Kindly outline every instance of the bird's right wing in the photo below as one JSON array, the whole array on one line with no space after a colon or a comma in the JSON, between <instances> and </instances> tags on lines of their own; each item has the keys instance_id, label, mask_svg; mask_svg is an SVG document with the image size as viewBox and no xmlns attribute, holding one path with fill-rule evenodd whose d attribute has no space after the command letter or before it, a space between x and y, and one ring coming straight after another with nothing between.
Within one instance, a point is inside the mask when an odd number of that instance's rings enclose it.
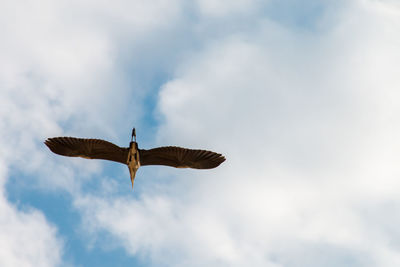
<instances>
[{"instance_id":1,"label":"bird's right wing","mask_svg":"<svg viewBox=\"0 0 400 267\"><path fill-rule=\"evenodd\" d=\"M45 143L51 151L57 154L65 156L76 157L80 157L92 159L101 159L114 161L126 164L128 155L128 148L122 148L110 142L98 139L89 139L69 137L56 137L54 138L48 138Z\"/></svg>"},{"instance_id":2,"label":"bird's right wing","mask_svg":"<svg viewBox=\"0 0 400 267\"><path fill-rule=\"evenodd\" d=\"M153 165L164 165L179 168L209 169L214 168L218 166L225 161L225 157L220 154L211 151L194 149L188 149L179 147L171 146L166 147L161 147L148 150L140 149L139 152L140 166Z\"/></svg>"}]
</instances>

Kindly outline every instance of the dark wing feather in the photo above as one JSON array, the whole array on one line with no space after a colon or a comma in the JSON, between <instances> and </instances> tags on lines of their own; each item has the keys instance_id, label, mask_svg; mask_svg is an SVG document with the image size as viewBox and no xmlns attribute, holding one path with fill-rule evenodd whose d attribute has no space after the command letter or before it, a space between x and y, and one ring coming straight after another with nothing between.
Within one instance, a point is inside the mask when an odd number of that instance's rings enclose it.
<instances>
[{"instance_id":1,"label":"dark wing feather","mask_svg":"<svg viewBox=\"0 0 400 267\"><path fill-rule=\"evenodd\" d=\"M128 148L122 148L110 142L98 139L88 139L69 137L57 137L53 138L48 138L45 143L51 151L57 154L65 156L76 157L80 157L94 159L99 159L115 161L121 163L126 164L128 155Z\"/></svg>"},{"instance_id":2,"label":"dark wing feather","mask_svg":"<svg viewBox=\"0 0 400 267\"><path fill-rule=\"evenodd\" d=\"M207 169L214 168L218 166L225 161L225 157L220 154L210 151L205 150L189 149L179 147L171 146L166 147L161 147L148 150L139 149L140 162L141 166L152 165L164 165L179 168L184 168Z\"/></svg>"}]
</instances>

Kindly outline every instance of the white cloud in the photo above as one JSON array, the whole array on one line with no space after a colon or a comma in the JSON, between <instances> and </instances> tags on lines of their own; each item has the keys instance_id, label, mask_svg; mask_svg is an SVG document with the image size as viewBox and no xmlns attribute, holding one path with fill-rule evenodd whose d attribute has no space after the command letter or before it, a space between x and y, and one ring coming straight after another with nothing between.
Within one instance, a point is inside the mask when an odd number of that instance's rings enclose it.
<instances>
[{"instance_id":1,"label":"white cloud","mask_svg":"<svg viewBox=\"0 0 400 267\"><path fill-rule=\"evenodd\" d=\"M214 1L210 0L197 0L197 6L200 13L206 16L217 17L231 16L235 15L252 13L256 11L257 7L261 7L261 2L257 0L240 0L236 1L218 0Z\"/></svg>"},{"instance_id":2,"label":"white cloud","mask_svg":"<svg viewBox=\"0 0 400 267\"><path fill-rule=\"evenodd\" d=\"M159 110L165 120L159 131L159 142L212 149L225 154L228 160L220 167L212 171L186 171L182 178L179 170L165 170L177 178L174 182L150 193L144 193L136 200L129 198L100 198L89 196L77 200L76 204L85 214L92 229L109 231L130 254L145 254L153 260L155 265L184 266L396 266L400 260L398 249L398 230L392 225L382 225L372 217L380 216L390 218L395 226L399 221L395 214L398 206L400 143L397 138L400 133L398 98L400 51L397 46L400 38L396 31L400 25L399 17L391 11L389 2L361 1L354 1L335 16L332 29L316 33L297 33L261 18L256 29L248 33L241 32L220 38L206 45L204 49L187 57L176 69L175 78L162 87L159 98Z\"/></svg>"}]
</instances>

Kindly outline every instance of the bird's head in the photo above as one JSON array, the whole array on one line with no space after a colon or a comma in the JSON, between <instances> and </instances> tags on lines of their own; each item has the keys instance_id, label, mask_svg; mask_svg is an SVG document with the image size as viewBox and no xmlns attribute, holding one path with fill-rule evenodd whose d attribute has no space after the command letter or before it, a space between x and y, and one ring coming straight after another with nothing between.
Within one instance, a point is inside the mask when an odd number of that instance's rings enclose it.
<instances>
[{"instance_id":1,"label":"bird's head","mask_svg":"<svg viewBox=\"0 0 400 267\"><path fill-rule=\"evenodd\" d=\"M132 129L131 138L131 143L133 140L133 138L136 143L136 132L135 128Z\"/></svg>"},{"instance_id":2,"label":"bird's head","mask_svg":"<svg viewBox=\"0 0 400 267\"><path fill-rule=\"evenodd\" d=\"M132 130L131 139L131 141L129 147L131 151L134 147L137 151L138 149L138 145L136 141L136 131L134 127Z\"/></svg>"}]
</instances>

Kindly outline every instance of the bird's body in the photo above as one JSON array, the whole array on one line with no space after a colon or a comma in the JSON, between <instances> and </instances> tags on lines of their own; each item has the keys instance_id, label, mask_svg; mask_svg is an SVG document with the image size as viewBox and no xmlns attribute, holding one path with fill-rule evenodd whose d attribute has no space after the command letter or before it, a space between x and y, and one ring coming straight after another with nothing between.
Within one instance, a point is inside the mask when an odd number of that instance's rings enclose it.
<instances>
[{"instance_id":1,"label":"bird's body","mask_svg":"<svg viewBox=\"0 0 400 267\"><path fill-rule=\"evenodd\" d=\"M59 137L49 138L44 142L52 152L60 155L74 157L81 157L91 159L98 159L109 160L128 165L131 178L132 186L133 187L136 172L141 166L152 165L162 165L180 168L210 169L218 166L226 160L222 155L211 151L195 149L188 149L179 147L171 146L154 148L149 150L139 149L136 140L135 130L132 131L132 140L135 135L135 141L131 140L129 147L120 147L110 142L98 139L89 139L70 137Z\"/></svg>"},{"instance_id":2,"label":"bird's body","mask_svg":"<svg viewBox=\"0 0 400 267\"><path fill-rule=\"evenodd\" d=\"M140 165L140 160L139 155L138 144L135 142L131 141L130 143L129 152L128 150L127 164L129 169L132 185L132 189L133 187L134 180L137 170L139 169Z\"/></svg>"}]
</instances>

